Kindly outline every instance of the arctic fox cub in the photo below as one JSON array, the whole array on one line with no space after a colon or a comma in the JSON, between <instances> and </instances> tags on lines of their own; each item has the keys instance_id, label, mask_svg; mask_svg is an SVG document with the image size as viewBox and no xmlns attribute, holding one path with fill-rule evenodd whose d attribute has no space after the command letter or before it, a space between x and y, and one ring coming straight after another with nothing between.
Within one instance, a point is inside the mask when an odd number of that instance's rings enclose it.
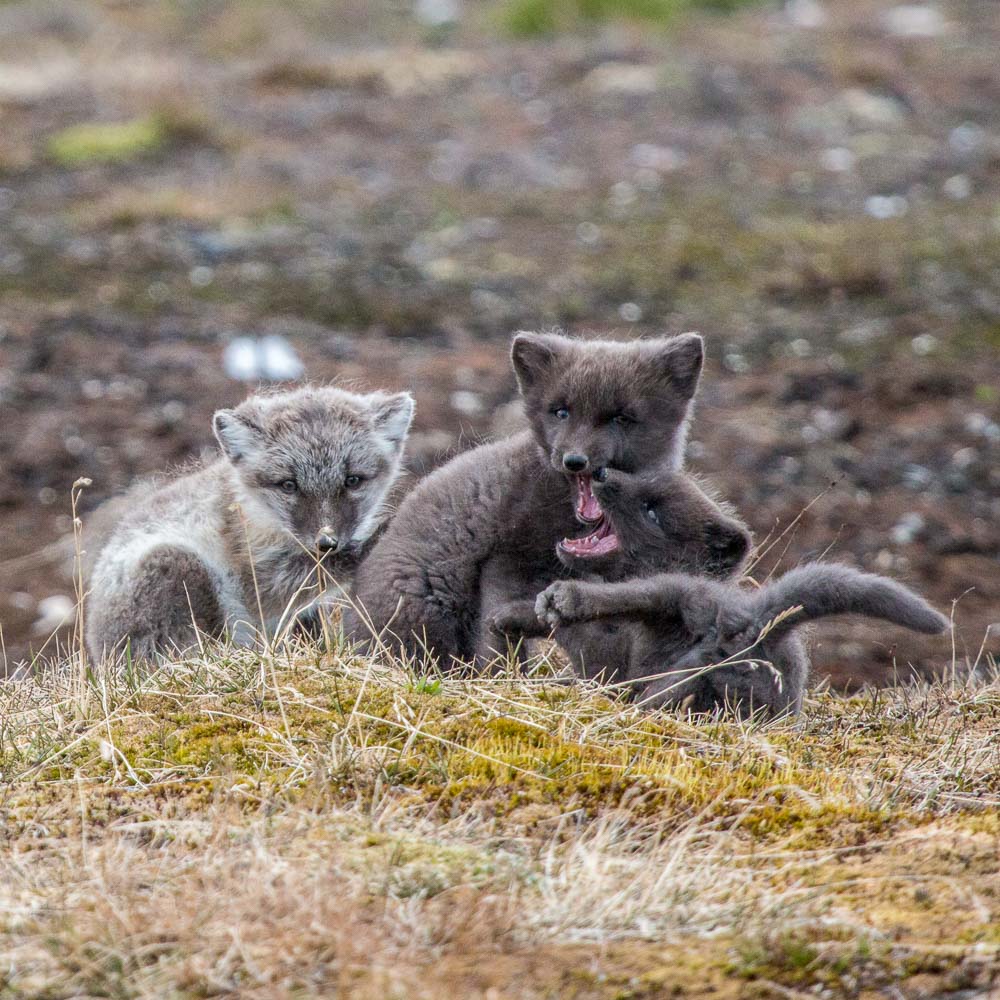
<instances>
[{"instance_id":1,"label":"arctic fox cub","mask_svg":"<svg viewBox=\"0 0 1000 1000\"><path fill-rule=\"evenodd\" d=\"M743 589L731 580L721 582L707 564L692 568L679 539L705 537L706 550L733 554L729 566L738 566L748 547L737 528L700 513L690 485L680 475L629 475L611 470L596 470L593 488L609 541L599 555L582 546L561 546L560 557L591 579L556 581L539 595L534 610L543 630L553 630L585 675L632 681L642 704L686 705L700 713L728 704L744 715L759 710L775 715L798 713L811 664L800 627L823 617L850 614L884 620L929 635L946 630L949 621L910 589L892 580L845 566L820 562L804 564L755 590ZM600 623L621 626L612 651L594 628ZM523 613L516 622L523 634L535 634ZM695 532L699 519L706 527Z\"/></svg>"},{"instance_id":2,"label":"arctic fox cub","mask_svg":"<svg viewBox=\"0 0 1000 1000\"><path fill-rule=\"evenodd\" d=\"M315 604L327 581L349 577L363 548L383 519L386 496L398 477L414 404L410 394L355 394L332 387L311 387L252 396L234 409L216 411L212 424L223 454L217 460L174 478L143 482L99 509L84 535L89 591L86 609L86 644L96 659L129 647L133 657L143 658L192 648L200 631L215 636L227 630L237 642L246 642L262 627L269 630Z\"/></svg>"},{"instance_id":3,"label":"arctic fox cub","mask_svg":"<svg viewBox=\"0 0 1000 1000\"><path fill-rule=\"evenodd\" d=\"M592 471L605 465L634 471L655 463L677 468L682 461L687 424L702 367L703 341L696 334L631 342L581 341L558 335L519 333L512 342L512 363L531 429L511 438L474 448L427 476L405 499L396 517L359 569L355 590L356 607L345 612L345 628L359 640L375 634L409 654L431 653L449 667L453 659L487 661L506 648L494 629L492 614L514 600L533 609L535 595L565 572L554 554L557 541L582 529L592 532L600 514L591 486Z\"/></svg>"}]
</instances>

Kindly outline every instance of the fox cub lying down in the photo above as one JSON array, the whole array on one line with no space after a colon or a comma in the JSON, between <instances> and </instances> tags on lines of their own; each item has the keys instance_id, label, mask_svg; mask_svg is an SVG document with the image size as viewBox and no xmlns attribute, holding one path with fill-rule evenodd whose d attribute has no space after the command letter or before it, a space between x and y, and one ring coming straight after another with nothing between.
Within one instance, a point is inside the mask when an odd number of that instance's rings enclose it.
<instances>
[{"instance_id":1,"label":"fox cub lying down","mask_svg":"<svg viewBox=\"0 0 1000 1000\"><path fill-rule=\"evenodd\" d=\"M402 452L413 414L413 401L408 393L360 395L325 386L251 397L234 409L217 411L212 424L223 453L217 460L175 478L142 483L101 507L84 532L89 593L86 612L86 644L94 659L129 647L133 657L146 658L192 648L200 631L214 636L228 630L237 642L248 642L261 626L271 630L317 601L327 582L345 583L384 515L384 499L399 475Z\"/></svg>"},{"instance_id":2,"label":"fox cub lying down","mask_svg":"<svg viewBox=\"0 0 1000 1000\"><path fill-rule=\"evenodd\" d=\"M585 677L631 682L643 704L683 705L699 713L728 704L744 715L761 710L773 715L799 711L810 662L799 627L822 617L851 613L881 619L927 634L941 633L949 621L909 589L891 580L838 565L819 563L804 565L755 591L709 578L703 566L692 576L691 539L702 539L705 553L728 553L722 563L732 572L739 568L750 546L737 524L706 507L704 497L688 477L677 473L631 475L611 470L597 470L593 490L602 512L604 543L598 553L569 539L560 544L559 557L584 579L555 581L537 597L533 619L515 608L502 623L506 631L530 635L553 633Z\"/></svg>"}]
</instances>

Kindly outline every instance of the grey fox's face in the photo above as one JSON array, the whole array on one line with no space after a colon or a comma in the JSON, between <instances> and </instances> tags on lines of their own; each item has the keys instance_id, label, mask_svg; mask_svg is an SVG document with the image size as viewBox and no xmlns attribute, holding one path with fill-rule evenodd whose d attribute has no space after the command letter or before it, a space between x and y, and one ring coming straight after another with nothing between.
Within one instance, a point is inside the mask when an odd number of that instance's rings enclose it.
<instances>
[{"instance_id":1,"label":"grey fox's face","mask_svg":"<svg viewBox=\"0 0 1000 1000\"><path fill-rule=\"evenodd\" d=\"M234 471L239 501L247 519L256 525L292 535L305 549L323 554L356 552L378 526L386 495L398 476L403 448L413 415L413 400L407 393L358 395L327 386L251 397L235 409L217 411L213 421L215 433Z\"/></svg>"},{"instance_id":2,"label":"grey fox's face","mask_svg":"<svg viewBox=\"0 0 1000 1000\"><path fill-rule=\"evenodd\" d=\"M631 472L654 465L678 468L682 460L688 417L703 363L703 342L698 334L623 343L603 341L582 342L553 334L519 333L512 343L512 362L534 435L553 467L573 478L577 492L576 512L580 521L593 522L600 518L590 484L594 470L608 467Z\"/></svg>"},{"instance_id":3,"label":"grey fox's face","mask_svg":"<svg viewBox=\"0 0 1000 1000\"><path fill-rule=\"evenodd\" d=\"M590 534L560 541L557 550L560 559L568 566L618 577L641 576L661 572L687 572L727 579L742 566L752 543L747 529L698 488L697 484L684 473L653 471L633 475L610 469L595 470L593 488L594 499L602 514Z\"/></svg>"}]
</instances>

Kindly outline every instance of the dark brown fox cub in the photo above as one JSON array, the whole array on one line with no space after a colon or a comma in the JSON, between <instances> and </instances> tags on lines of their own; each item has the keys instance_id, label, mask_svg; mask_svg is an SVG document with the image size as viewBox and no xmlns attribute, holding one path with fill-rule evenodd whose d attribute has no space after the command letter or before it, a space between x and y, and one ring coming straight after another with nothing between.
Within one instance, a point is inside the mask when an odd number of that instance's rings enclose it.
<instances>
[{"instance_id":1,"label":"dark brown fox cub","mask_svg":"<svg viewBox=\"0 0 1000 1000\"><path fill-rule=\"evenodd\" d=\"M756 591L712 579L710 566L690 567L691 554L677 544L697 527L689 480L677 474L632 476L609 470L595 474L594 494L607 522L605 552L598 556L562 546L560 555L579 573L595 574L600 580L557 580L537 597L536 616L565 645L584 676L634 681L639 699L646 704L683 704L700 713L728 703L743 715L762 710L773 715L799 711L809 667L808 653L798 629L807 622L831 615L854 614L881 619L930 635L946 630L949 621L913 592L889 579L837 565L818 563L801 566ZM746 551L730 528L712 543L720 525L702 519L707 552L730 553L729 566L740 563ZM591 628L599 621L624 623L619 641L611 646ZM706 671L707 667L732 658L734 662Z\"/></svg>"},{"instance_id":2,"label":"dark brown fox cub","mask_svg":"<svg viewBox=\"0 0 1000 1000\"><path fill-rule=\"evenodd\" d=\"M493 613L514 600L530 609L538 592L566 572L555 555L556 542L587 527L587 544L598 550L603 544L600 512L591 489L592 470L609 466L630 471L654 464L681 465L689 413L704 359L701 337L693 334L626 343L602 341L583 342L552 334L518 334L512 344L512 362L532 430L467 451L417 484L358 572L354 593L357 609L344 614L347 634L363 640L374 634L411 656L429 653L448 665L452 659L486 661L505 646L490 627Z\"/></svg>"}]
</instances>

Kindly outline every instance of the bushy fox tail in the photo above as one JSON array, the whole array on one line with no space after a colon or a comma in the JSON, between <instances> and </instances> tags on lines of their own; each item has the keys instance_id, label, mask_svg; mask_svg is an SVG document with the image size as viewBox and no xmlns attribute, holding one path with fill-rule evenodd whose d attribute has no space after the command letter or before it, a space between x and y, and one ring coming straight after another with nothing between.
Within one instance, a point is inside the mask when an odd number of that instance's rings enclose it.
<instances>
[{"instance_id":1,"label":"bushy fox tail","mask_svg":"<svg viewBox=\"0 0 1000 1000\"><path fill-rule=\"evenodd\" d=\"M768 639L775 639L807 621L840 614L855 614L888 621L922 633L939 634L948 628L949 620L934 609L921 597L906 587L885 577L861 572L849 567L834 564L812 563L792 570L762 589L755 597L755 616L761 627L784 611L801 605L802 610L778 623L768 635Z\"/></svg>"}]
</instances>

